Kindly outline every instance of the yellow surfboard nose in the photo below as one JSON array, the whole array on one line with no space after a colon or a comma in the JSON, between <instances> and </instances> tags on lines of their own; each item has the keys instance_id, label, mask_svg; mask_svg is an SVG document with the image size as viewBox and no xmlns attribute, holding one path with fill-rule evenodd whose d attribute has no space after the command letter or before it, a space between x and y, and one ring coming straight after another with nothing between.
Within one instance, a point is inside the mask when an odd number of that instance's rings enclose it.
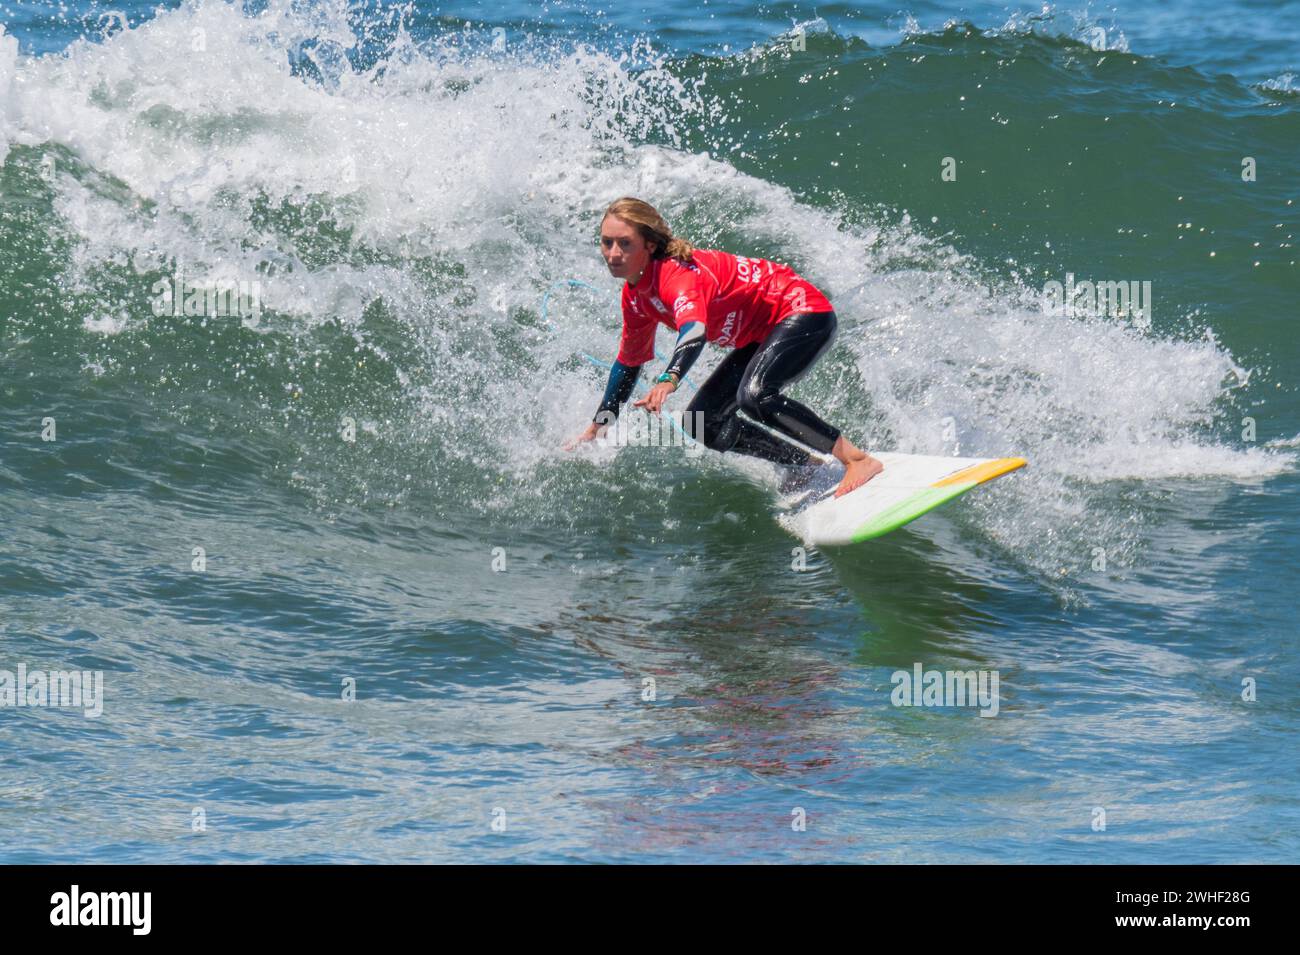
<instances>
[{"instance_id":1,"label":"yellow surfboard nose","mask_svg":"<svg viewBox=\"0 0 1300 955\"><path fill-rule=\"evenodd\" d=\"M992 460L978 464L955 473L932 484L932 488L956 484L967 483L979 484L997 477L1024 466L1028 462L1023 458L1013 457Z\"/></svg>"}]
</instances>

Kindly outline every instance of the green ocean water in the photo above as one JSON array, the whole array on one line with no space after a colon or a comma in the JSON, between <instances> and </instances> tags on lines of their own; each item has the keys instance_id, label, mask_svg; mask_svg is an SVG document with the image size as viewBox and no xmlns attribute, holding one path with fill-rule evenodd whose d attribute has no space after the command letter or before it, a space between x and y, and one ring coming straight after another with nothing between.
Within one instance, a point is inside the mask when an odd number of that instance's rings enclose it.
<instances>
[{"instance_id":1,"label":"green ocean water","mask_svg":"<svg viewBox=\"0 0 1300 955\"><path fill-rule=\"evenodd\" d=\"M0 57L0 702L5 670L103 672L102 715L57 706L0 706L0 813L7 861L1243 862L1294 858L1296 822L1297 337L1300 119L1294 3L1271 12L1199 3L1109 11L838 7L644 11L413 8L210 3L127 9L125 30L98 8L5 7ZM651 200L696 245L789 262L828 294L841 320L837 344L793 392L870 449L1029 459L1028 467L868 546L806 550L779 526L772 474L761 464L655 446L560 451L592 415L605 382L583 357L616 350L617 294L595 247L601 209L626 193ZM915 667L999 674L997 716L960 706L895 706L893 674ZM1150 320L1045 311L1044 288L1069 281L1151 283ZM255 291L256 314L193 314L156 305L179 275L205 289L226 280Z\"/></svg>"}]
</instances>

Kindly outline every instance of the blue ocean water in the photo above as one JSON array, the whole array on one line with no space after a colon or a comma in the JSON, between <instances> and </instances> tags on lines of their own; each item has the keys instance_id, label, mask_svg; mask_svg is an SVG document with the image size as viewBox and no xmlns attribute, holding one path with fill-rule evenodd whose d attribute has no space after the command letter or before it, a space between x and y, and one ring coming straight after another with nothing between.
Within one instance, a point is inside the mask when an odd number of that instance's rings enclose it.
<instances>
[{"instance_id":1,"label":"blue ocean water","mask_svg":"<svg viewBox=\"0 0 1300 955\"><path fill-rule=\"evenodd\" d=\"M1297 850L1297 452L1300 2L1062 4L360 4L203 1L180 4L0 3L0 805L4 862L1290 862ZM592 415L605 382L582 356L614 353L618 292L595 248L601 209L625 193L649 199L696 245L790 262L829 295L841 320L838 342L794 392L871 450L1028 458L1029 466L869 545L820 551L786 533L766 466L667 446L559 450ZM1149 319L1046 311L1043 289L1067 281L1151 283ZM916 669L998 677L993 706L899 704L898 683ZM158 308L157 290L184 279L206 289L230 281L256 295L257 314ZM51 673L88 673L80 705L51 705Z\"/></svg>"}]
</instances>

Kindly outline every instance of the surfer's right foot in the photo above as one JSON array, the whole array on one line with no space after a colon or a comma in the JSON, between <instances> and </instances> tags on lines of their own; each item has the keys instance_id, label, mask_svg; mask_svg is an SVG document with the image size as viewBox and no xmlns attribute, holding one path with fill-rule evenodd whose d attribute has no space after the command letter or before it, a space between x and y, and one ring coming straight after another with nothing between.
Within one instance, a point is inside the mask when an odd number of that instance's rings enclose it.
<instances>
[{"instance_id":1,"label":"surfer's right foot","mask_svg":"<svg viewBox=\"0 0 1300 955\"><path fill-rule=\"evenodd\" d=\"M845 466L845 474L834 493L834 497L839 497L861 486L883 470L883 464L875 458L868 456L848 462Z\"/></svg>"}]
</instances>

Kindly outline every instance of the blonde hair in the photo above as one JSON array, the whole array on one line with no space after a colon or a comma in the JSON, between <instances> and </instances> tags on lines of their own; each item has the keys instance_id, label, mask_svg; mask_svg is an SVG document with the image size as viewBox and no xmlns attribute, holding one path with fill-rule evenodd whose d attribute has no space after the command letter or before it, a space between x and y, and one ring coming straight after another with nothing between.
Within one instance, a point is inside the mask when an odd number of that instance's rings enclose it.
<instances>
[{"instance_id":1,"label":"blonde hair","mask_svg":"<svg viewBox=\"0 0 1300 955\"><path fill-rule=\"evenodd\" d=\"M644 241L655 243L655 250L652 254L653 259L673 258L683 262L690 262L696 248L686 240L673 236L671 228L657 210L647 202L633 197L621 197L608 206L602 219L613 216L636 228Z\"/></svg>"}]
</instances>

